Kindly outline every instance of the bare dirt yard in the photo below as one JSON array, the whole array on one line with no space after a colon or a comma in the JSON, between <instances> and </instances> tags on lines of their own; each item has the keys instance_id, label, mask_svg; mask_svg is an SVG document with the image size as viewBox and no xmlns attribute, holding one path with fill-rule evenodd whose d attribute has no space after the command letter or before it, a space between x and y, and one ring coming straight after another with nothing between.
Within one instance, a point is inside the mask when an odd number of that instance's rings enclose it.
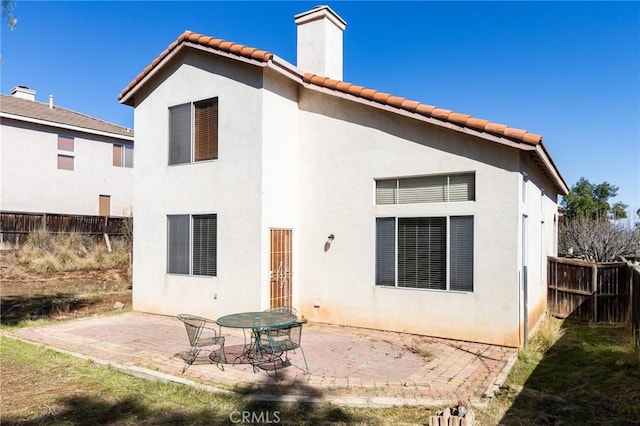
<instances>
[{"instance_id":1,"label":"bare dirt yard","mask_svg":"<svg viewBox=\"0 0 640 426\"><path fill-rule=\"evenodd\" d=\"M14 325L22 321L41 319L63 320L105 312L116 309L131 308L131 279L126 268L119 268L42 273L29 270L26 266L20 263L17 251L0 251L0 277L1 321L3 325Z\"/></svg>"}]
</instances>

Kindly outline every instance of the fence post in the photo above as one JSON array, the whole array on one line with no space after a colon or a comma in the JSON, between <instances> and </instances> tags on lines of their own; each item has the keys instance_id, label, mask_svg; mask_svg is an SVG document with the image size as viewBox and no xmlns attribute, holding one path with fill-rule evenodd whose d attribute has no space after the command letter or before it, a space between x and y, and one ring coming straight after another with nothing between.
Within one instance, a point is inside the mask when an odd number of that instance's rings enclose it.
<instances>
[{"instance_id":1,"label":"fence post","mask_svg":"<svg viewBox=\"0 0 640 426\"><path fill-rule=\"evenodd\" d=\"M623 258L626 262L627 283L628 301L627 306L628 308L625 317L624 321L632 322L633 296L632 268L630 263Z\"/></svg>"},{"instance_id":2,"label":"fence post","mask_svg":"<svg viewBox=\"0 0 640 426\"><path fill-rule=\"evenodd\" d=\"M598 321L597 307L598 277L598 266L595 262L592 267L592 275L591 286L592 284L591 292L593 299L593 303L592 307L593 311L593 323Z\"/></svg>"}]
</instances>

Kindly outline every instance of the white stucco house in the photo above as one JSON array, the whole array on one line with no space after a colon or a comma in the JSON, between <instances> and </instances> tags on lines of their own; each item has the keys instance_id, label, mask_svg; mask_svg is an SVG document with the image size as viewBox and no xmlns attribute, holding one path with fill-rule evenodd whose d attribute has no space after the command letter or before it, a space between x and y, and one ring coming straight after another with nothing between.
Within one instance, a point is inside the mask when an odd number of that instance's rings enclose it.
<instances>
[{"instance_id":1,"label":"white stucco house","mask_svg":"<svg viewBox=\"0 0 640 426\"><path fill-rule=\"evenodd\" d=\"M285 304L296 306L299 315L312 321L389 330L517 347L546 311L546 256L556 254L557 197L569 190L539 135L373 90L342 81L342 34L346 22L326 5L294 16L299 31L296 66L269 52L186 31L121 91L119 101L134 108L136 163L135 169L133 306L135 310L171 315L187 311L213 318L238 311L252 311Z\"/></svg>"},{"instance_id":2,"label":"white stucco house","mask_svg":"<svg viewBox=\"0 0 640 426\"><path fill-rule=\"evenodd\" d=\"M133 130L113 124L54 105L52 96L47 103L35 101L36 92L24 86L17 86L11 91L11 95L0 95L0 212L21 213L48 213L89 216L130 216L133 202Z\"/></svg>"}]
</instances>

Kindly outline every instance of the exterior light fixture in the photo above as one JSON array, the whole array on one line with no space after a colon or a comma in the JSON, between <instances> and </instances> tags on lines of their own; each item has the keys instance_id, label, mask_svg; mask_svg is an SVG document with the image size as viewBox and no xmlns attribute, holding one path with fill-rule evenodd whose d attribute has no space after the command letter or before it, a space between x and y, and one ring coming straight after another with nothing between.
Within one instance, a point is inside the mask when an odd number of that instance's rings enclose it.
<instances>
[{"instance_id":1,"label":"exterior light fixture","mask_svg":"<svg viewBox=\"0 0 640 426\"><path fill-rule=\"evenodd\" d=\"M324 251L326 252L330 249L331 245L335 238L334 234L330 234L327 238L327 240L324 245Z\"/></svg>"}]
</instances>

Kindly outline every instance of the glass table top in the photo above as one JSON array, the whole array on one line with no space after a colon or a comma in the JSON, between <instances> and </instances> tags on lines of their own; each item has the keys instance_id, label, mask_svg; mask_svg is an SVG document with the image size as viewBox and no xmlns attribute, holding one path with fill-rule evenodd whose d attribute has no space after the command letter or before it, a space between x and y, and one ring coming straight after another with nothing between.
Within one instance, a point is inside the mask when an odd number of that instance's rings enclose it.
<instances>
[{"instance_id":1,"label":"glass table top","mask_svg":"<svg viewBox=\"0 0 640 426\"><path fill-rule=\"evenodd\" d=\"M275 312L263 311L265 312L244 312L231 314L221 317L216 320L217 324L224 327L237 328L256 328L279 327L283 327L292 324L297 321L297 316L289 313Z\"/></svg>"}]
</instances>

